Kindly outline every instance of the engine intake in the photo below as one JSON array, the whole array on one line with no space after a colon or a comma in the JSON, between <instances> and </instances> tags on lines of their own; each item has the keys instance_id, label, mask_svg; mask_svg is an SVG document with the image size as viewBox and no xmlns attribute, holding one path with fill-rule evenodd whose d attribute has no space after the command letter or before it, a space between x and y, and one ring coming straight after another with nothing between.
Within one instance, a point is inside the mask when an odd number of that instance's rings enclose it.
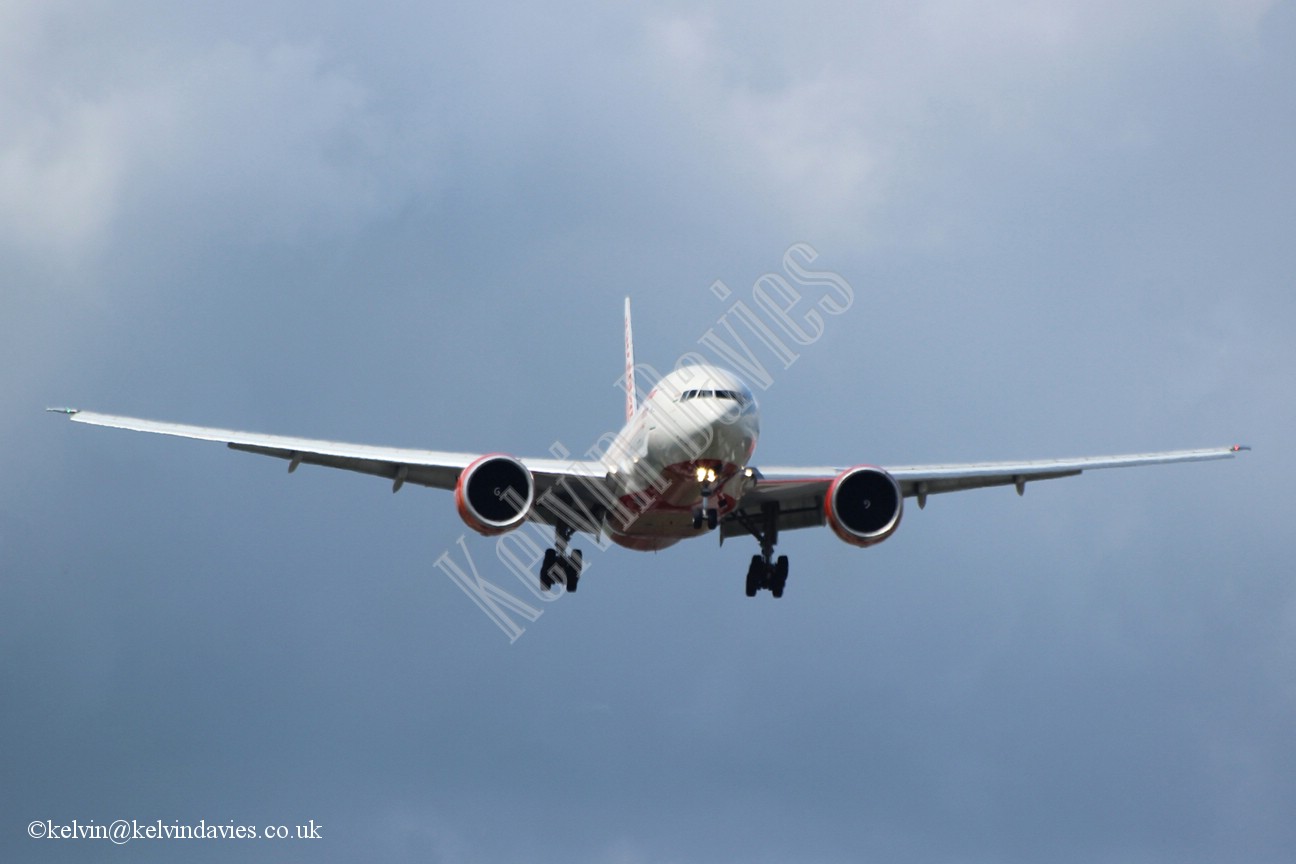
<instances>
[{"instance_id":1,"label":"engine intake","mask_svg":"<svg viewBox=\"0 0 1296 864\"><path fill-rule=\"evenodd\" d=\"M860 547L866 547L881 542L893 534L899 524L903 507L902 491L896 480L884 470L870 466L859 466L844 471L831 482L825 500L825 515L834 532L844 541Z\"/></svg>"},{"instance_id":2,"label":"engine intake","mask_svg":"<svg viewBox=\"0 0 1296 864\"><path fill-rule=\"evenodd\" d=\"M455 503L460 516L472 529L486 536L504 533L518 527L526 518L533 504L535 487L533 476L528 468L515 458L501 454L490 454L477 459L461 472L455 488Z\"/></svg>"}]
</instances>

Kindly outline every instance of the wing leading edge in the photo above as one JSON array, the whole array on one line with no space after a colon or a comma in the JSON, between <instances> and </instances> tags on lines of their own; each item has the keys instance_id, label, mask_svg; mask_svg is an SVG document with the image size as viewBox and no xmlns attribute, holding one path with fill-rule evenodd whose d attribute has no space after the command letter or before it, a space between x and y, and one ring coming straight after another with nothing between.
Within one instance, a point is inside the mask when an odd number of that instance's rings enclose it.
<instances>
[{"instance_id":1,"label":"wing leading edge","mask_svg":"<svg viewBox=\"0 0 1296 864\"><path fill-rule=\"evenodd\" d=\"M383 477L393 481L393 492L407 482L432 488L454 489L461 471L485 454L382 447L204 427L60 408L48 410L69 415L73 422L200 440L224 443L232 449L288 460L290 473L301 464L314 464ZM538 493L566 478L603 478L607 470L598 462L522 458L522 462L533 472Z\"/></svg>"},{"instance_id":2,"label":"wing leading edge","mask_svg":"<svg viewBox=\"0 0 1296 864\"><path fill-rule=\"evenodd\" d=\"M50 408L78 423L223 443L233 449L287 460L290 473L302 464L320 465L391 479L394 492L407 482L433 488L453 490L462 471L485 454L384 447L249 432L158 421L65 408ZM1236 446L1062 459L883 467L899 483L903 497L915 497L921 508L929 495L987 487L1013 485L1021 495L1027 482L1073 476L1086 470L1229 459L1250 447ZM754 470L755 482L741 497L736 511L753 518L767 505L776 504L779 531L825 524L824 498L831 483L846 467L770 467ZM576 497L596 503L600 496L590 493L591 481L606 481L606 469L600 462L524 458L520 460L534 475L538 496L554 487L562 498ZM729 519L720 525L721 537L747 534L742 519ZM565 480L585 480L584 484L564 484Z\"/></svg>"},{"instance_id":3,"label":"wing leading edge","mask_svg":"<svg viewBox=\"0 0 1296 864\"><path fill-rule=\"evenodd\" d=\"M1232 458L1250 447L1233 446L1120 455L1041 460L882 467L899 482L903 496L916 498L921 509L929 495L996 486L1015 486L1021 495L1027 482L1073 476L1087 470L1215 460ZM757 482L739 501L739 510L760 514L763 505L778 503L780 531L825 524L823 500L831 483L846 467L814 467L770 467L757 470ZM727 522L723 526L726 536L748 533L739 523Z\"/></svg>"}]
</instances>

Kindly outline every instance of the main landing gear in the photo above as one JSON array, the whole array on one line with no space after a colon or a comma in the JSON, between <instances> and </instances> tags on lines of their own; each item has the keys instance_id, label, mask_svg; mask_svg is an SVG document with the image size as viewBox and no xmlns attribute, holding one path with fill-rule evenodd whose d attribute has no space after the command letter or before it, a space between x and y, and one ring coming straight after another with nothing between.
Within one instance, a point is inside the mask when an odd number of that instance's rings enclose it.
<instances>
[{"instance_id":1,"label":"main landing gear","mask_svg":"<svg viewBox=\"0 0 1296 864\"><path fill-rule=\"evenodd\" d=\"M568 593L576 592L583 564L582 552L579 550L567 551L568 544L575 530L564 524L557 524L555 528L555 547L546 549L540 572L540 582L543 589L548 591L556 584L563 584Z\"/></svg>"},{"instance_id":2,"label":"main landing gear","mask_svg":"<svg viewBox=\"0 0 1296 864\"><path fill-rule=\"evenodd\" d=\"M746 577L746 596L753 597L762 589L768 589L775 598L782 598L790 568L787 555L774 557L774 550L777 539L779 505L774 502L767 502L762 507L760 524L740 512L737 517L744 527L757 538L761 546L761 553L752 557Z\"/></svg>"},{"instance_id":3,"label":"main landing gear","mask_svg":"<svg viewBox=\"0 0 1296 864\"><path fill-rule=\"evenodd\" d=\"M789 568L788 556L773 556L778 537L778 520L780 508L778 502L767 502L762 505L760 517L755 519L742 510L735 510L732 516L760 542L761 553L752 557L747 573L745 589L747 597L753 597L762 589L769 590L775 598L782 598L786 584ZM719 525L718 509L711 504L715 489L707 481L714 478L714 471L698 468L698 478L702 485L700 506L693 511L693 528L698 531L705 522L708 529L713 530Z\"/></svg>"},{"instance_id":4,"label":"main landing gear","mask_svg":"<svg viewBox=\"0 0 1296 864\"><path fill-rule=\"evenodd\" d=\"M769 589L775 598L781 598L786 584L789 564L787 555L780 556L775 560L771 560L771 555L753 555L746 578L746 596L754 597L760 589Z\"/></svg>"}]
</instances>

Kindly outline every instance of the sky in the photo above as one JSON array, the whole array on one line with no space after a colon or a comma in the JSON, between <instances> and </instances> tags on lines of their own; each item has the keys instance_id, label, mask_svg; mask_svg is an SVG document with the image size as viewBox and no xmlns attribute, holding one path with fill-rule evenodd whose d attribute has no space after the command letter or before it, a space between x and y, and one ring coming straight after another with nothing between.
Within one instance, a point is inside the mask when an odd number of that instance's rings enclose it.
<instances>
[{"instance_id":1,"label":"sky","mask_svg":"<svg viewBox=\"0 0 1296 864\"><path fill-rule=\"evenodd\" d=\"M0 2L0 554L0 853L4 861L355 860L462 862L1290 862L1296 847L1296 583L1291 544L1296 375L1296 5L1273 1L539 4L39 2ZM637 360L667 370L785 269L791 248L814 249L814 268L850 284L855 302L791 357L768 355L756 465L928 463L1133 452L1244 443L1255 449L1234 461L1098 472L1046 483L934 497L878 547L855 549L821 528L784 534L792 571L783 599L742 594L752 542L702 540L644 554L577 539L589 567L578 594L536 598L456 515L451 494L306 465L289 477L282 463L207 444L70 424L48 405L360 443L538 456L584 452L622 422L622 298L633 297ZM317 826L317 838L108 841L31 835L118 820L149 826ZM509 630L483 613L436 562L467 561L536 610Z\"/></svg>"}]
</instances>

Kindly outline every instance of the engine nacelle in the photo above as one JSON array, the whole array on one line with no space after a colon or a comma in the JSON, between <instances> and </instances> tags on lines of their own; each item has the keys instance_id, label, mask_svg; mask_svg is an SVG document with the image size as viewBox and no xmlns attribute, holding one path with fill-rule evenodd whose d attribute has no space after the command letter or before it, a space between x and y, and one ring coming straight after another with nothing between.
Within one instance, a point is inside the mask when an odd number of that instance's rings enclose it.
<instances>
[{"instance_id":1,"label":"engine nacelle","mask_svg":"<svg viewBox=\"0 0 1296 864\"><path fill-rule=\"evenodd\" d=\"M533 504L535 487L533 476L528 468L515 458L501 454L490 454L477 459L462 471L455 487L455 503L460 516L467 525L479 533L489 536L503 533L518 527L526 518Z\"/></svg>"},{"instance_id":2,"label":"engine nacelle","mask_svg":"<svg viewBox=\"0 0 1296 864\"><path fill-rule=\"evenodd\" d=\"M828 489L824 504L827 521L837 535L846 542L858 546L865 547L881 542L893 534L900 522L903 506L902 490L896 480L884 470L870 466L859 466L844 471L833 480Z\"/></svg>"}]
</instances>

